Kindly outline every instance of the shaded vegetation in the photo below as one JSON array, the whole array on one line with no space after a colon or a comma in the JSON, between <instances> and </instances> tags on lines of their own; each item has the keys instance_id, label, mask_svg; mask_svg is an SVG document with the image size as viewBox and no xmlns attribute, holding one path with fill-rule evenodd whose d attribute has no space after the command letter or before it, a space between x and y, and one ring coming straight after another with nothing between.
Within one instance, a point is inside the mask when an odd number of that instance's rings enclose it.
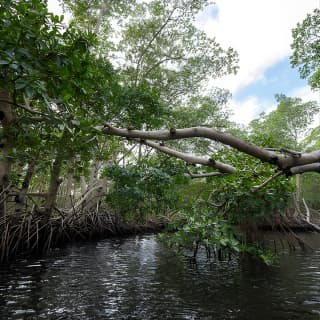
<instances>
[{"instance_id":1,"label":"shaded vegetation","mask_svg":"<svg viewBox=\"0 0 320 320\"><path fill-rule=\"evenodd\" d=\"M172 244L197 250L202 245L206 250L253 253L268 261L270 256L262 251L262 246L254 236L254 230L262 221L291 207L295 185L289 177L291 172L272 181L264 188L258 186L276 174L277 168L239 152L235 152L215 141L196 138L166 142L166 146L189 154L206 155L211 159L211 167L189 166L190 161L171 159L148 146L143 139L124 140L117 137L105 136L100 127L107 123L129 129L155 130L169 127L173 136L177 127L205 126L218 128L223 134L229 133L266 148L277 148L281 156L292 149L295 155L304 150L318 150L318 127L309 134L308 129L320 107L314 102L304 102L300 99L277 95L277 109L253 121L247 129L231 122L228 104L230 93L220 88L207 88L209 79L237 72L237 53L231 48L225 48L194 26L195 16L211 3L204 0L154 1L63 1L63 7L74 15L68 27L60 17L48 12L46 0L13 0L0 4L0 217L0 261L6 260L20 252L43 252L66 241L129 232L128 221L132 222L132 232L136 231L136 224L155 222L154 228L170 219L174 221L173 228L179 231L169 237ZM310 204L319 205L312 191L319 179L314 175L307 178L298 186L297 207L301 211L301 194ZM317 68L315 55L307 55L301 61L298 50L292 57L293 66L305 63L301 76L307 76ZM237 170L237 174L193 179L198 175L212 175L214 162L221 160ZM300 38L301 28L317 28L316 12L294 31L294 47ZM315 73L310 81L313 87L317 86Z\"/></svg>"}]
</instances>

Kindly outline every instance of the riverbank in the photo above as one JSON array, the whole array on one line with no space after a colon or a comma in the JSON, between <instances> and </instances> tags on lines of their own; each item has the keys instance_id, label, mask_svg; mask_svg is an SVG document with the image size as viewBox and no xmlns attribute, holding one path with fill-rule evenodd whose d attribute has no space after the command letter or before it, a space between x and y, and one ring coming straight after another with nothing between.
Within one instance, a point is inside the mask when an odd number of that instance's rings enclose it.
<instances>
[{"instance_id":1,"label":"riverbank","mask_svg":"<svg viewBox=\"0 0 320 320\"><path fill-rule=\"evenodd\" d=\"M0 263L6 263L20 256L42 255L54 248L63 246L71 242L82 240L93 240L111 237L120 237L134 234L151 233L158 232L165 228L168 222L167 218L161 218L150 220L143 224L125 221L118 216L105 211L96 212L78 213L65 215L61 212L58 216L48 217L46 214L38 212L25 214L17 216L4 216L0 218Z\"/></svg>"},{"instance_id":2,"label":"riverbank","mask_svg":"<svg viewBox=\"0 0 320 320\"><path fill-rule=\"evenodd\" d=\"M51 217L42 212L39 212L16 215L9 215L0 217L0 263L6 263L20 257L27 257L40 255L44 255L52 249L58 247L62 247L70 243L78 241L88 241L102 239L112 237L124 237L130 235L161 232L168 225L169 221L167 217L162 217L150 219L144 224L125 221L118 216L109 212L108 210L102 210L98 212L75 212L71 214L65 214L61 211L57 211L56 215ZM258 225L252 225L248 230L240 228L243 232L249 232L251 237L262 240L264 232L275 231L289 235L294 241L290 241L293 248L295 242L299 245L303 244L300 238L295 233L300 233L319 232L320 228L316 225L301 219L294 219L279 215L273 217Z\"/></svg>"}]
</instances>

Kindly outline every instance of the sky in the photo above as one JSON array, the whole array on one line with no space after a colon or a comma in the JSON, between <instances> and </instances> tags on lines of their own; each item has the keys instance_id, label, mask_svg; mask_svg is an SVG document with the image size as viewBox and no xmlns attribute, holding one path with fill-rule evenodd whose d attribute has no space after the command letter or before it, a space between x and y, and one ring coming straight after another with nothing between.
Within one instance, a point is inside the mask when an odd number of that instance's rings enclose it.
<instances>
[{"instance_id":1,"label":"sky","mask_svg":"<svg viewBox=\"0 0 320 320\"><path fill-rule=\"evenodd\" d=\"M320 0L216 0L214 5L205 10L197 19L198 26L210 36L215 37L222 46L235 48L239 55L239 70L237 75L231 75L211 82L214 84L229 89L233 97L230 104L234 114L233 118L236 122L246 124L263 112L267 113L276 108L275 94L282 93L292 97L300 97L306 101L314 100L320 101L320 92L312 92L308 85L307 80L301 79L298 70L291 67L289 58L292 51L290 46L292 42L291 30L309 14L316 8L320 8Z\"/></svg>"},{"instance_id":2,"label":"sky","mask_svg":"<svg viewBox=\"0 0 320 320\"><path fill-rule=\"evenodd\" d=\"M215 38L224 48L231 47L239 53L239 70L237 75L231 75L215 80L210 81L210 85L226 88L233 94L229 105L233 113L232 119L238 123L247 124L263 112L268 113L276 108L275 94L282 93L292 97L300 97L305 101L315 100L320 102L320 93L311 91L306 80L300 78L298 70L291 67L289 58L292 52L290 46L292 39L291 31L297 23L302 21L308 13L312 13L313 9L320 8L320 0L216 0L214 5L207 7L197 18L196 24L210 36ZM59 14L63 13L57 0L48 0L49 10Z\"/></svg>"}]
</instances>

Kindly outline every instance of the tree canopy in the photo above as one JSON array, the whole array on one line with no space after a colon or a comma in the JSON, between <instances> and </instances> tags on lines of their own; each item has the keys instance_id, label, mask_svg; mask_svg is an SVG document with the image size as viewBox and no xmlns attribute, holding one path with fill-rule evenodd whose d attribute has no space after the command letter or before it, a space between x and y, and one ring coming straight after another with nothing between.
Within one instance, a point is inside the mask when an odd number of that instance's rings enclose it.
<instances>
[{"instance_id":1,"label":"tree canopy","mask_svg":"<svg viewBox=\"0 0 320 320\"><path fill-rule=\"evenodd\" d=\"M299 67L299 71L302 78L306 78L309 77L309 82L312 88L319 89L320 81L320 62L319 58L320 54L320 9L315 9L312 14L308 14L306 18L293 29L292 34L293 38L293 42L291 46L293 50L291 57L291 64L295 67Z\"/></svg>"},{"instance_id":2,"label":"tree canopy","mask_svg":"<svg viewBox=\"0 0 320 320\"><path fill-rule=\"evenodd\" d=\"M99 1L62 1L64 8L71 11L73 18L68 26L63 25L63 18L48 12L46 0L13 0L0 4L0 137L1 142L0 181L0 217L20 217L21 211L25 214L40 214L48 217L72 217L77 213L82 216L103 206L125 217L144 221L151 215L179 213L193 238L195 232L205 234L197 239L203 244L228 246L233 250L245 250L234 227L256 221L288 206L293 187L289 176L307 172L320 172L320 152L318 148L308 149L304 146L319 136L317 128L306 138L310 124L320 108L316 102L304 102L300 99L277 95L278 109L251 122L250 128L242 128L231 121L228 105L231 93L219 88L208 88L209 79L236 72L238 56L232 48L224 48L215 40L196 28L194 21L196 15L211 3L205 0ZM302 76L311 76L311 85L316 88L318 67L316 45L312 45L311 55L307 46L300 48L305 39L301 35L303 30L317 30L316 12L294 31L294 47L299 48L292 56L293 65L302 65ZM198 211L202 214L199 222L195 217Z\"/></svg>"}]
</instances>

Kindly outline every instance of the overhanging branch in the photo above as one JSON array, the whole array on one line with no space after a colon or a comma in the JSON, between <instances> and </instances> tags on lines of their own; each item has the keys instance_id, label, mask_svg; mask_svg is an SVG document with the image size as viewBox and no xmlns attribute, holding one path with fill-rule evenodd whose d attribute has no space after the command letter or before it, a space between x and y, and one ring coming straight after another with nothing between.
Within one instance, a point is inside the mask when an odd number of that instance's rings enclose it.
<instances>
[{"instance_id":1,"label":"overhanging branch","mask_svg":"<svg viewBox=\"0 0 320 320\"><path fill-rule=\"evenodd\" d=\"M264 162L268 162L277 166L280 171L290 175L307 172L320 172L319 164L320 160L320 150L309 153L297 153L287 149L284 155L278 152L254 145L243 140L226 133L218 131L212 128L204 127L195 127L179 129L148 131L115 128L110 124L106 124L102 127L97 127L97 129L108 135L124 137L131 139L139 139L148 145L153 147L158 150L167 154L184 160L190 163L195 163L215 167L220 171L226 173L234 173L235 169L229 165L214 161L215 160L206 159L183 153L161 146L147 140L160 140L162 141L183 139L196 137L203 138L207 138L216 141L259 159Z\"/></svg>"},{"instance_id":2,"label":"overhanging branch","mask_svg":"<svg viewBox=\"0 0 320 320\"><path fill-rule=\"evenodd\" d=\"M316 172L320 173L320 163L313 163L309 164L300 166L293 167L289 169L289 173L293 175L300 174L308 172Z\"/></svg>"},{"instance_id":3,"label":"overhanging branch","mask_svg":"<svg viewBox=\"0 0 320 320\"><path fill-rule=\"evenodd\" d=\"M196 127L177 129L150 131L132 130L116 128L109 124L105 124L102 130L105 134L131 138L135 138L149 140L160 140L164 141L169 140L175 140L198 137L206 138L217 141L230 146L242 152L246 153L266 162L275 162L278 156L275 152L269 151L261 147L256 146L226 133L218 131L212 128L204 127Z\"/></svg>"},{"instance_id":4,"label":"overhanging branch","mask_svg":"<svg viewBox=\"0 0 320 320\"><path fill-rule=\"evenodd\" d=\"M190 164L199 164L211 167L218 169L221 173L235 173L236 169L233 167L229 165L214 160L210 158L205 158L190 154L181 152L161 145L157 143L145 140L141 140L140 142L144 144L162 152L170 156L181 159L185 161Z\"/></svg>"}]
</instances>

